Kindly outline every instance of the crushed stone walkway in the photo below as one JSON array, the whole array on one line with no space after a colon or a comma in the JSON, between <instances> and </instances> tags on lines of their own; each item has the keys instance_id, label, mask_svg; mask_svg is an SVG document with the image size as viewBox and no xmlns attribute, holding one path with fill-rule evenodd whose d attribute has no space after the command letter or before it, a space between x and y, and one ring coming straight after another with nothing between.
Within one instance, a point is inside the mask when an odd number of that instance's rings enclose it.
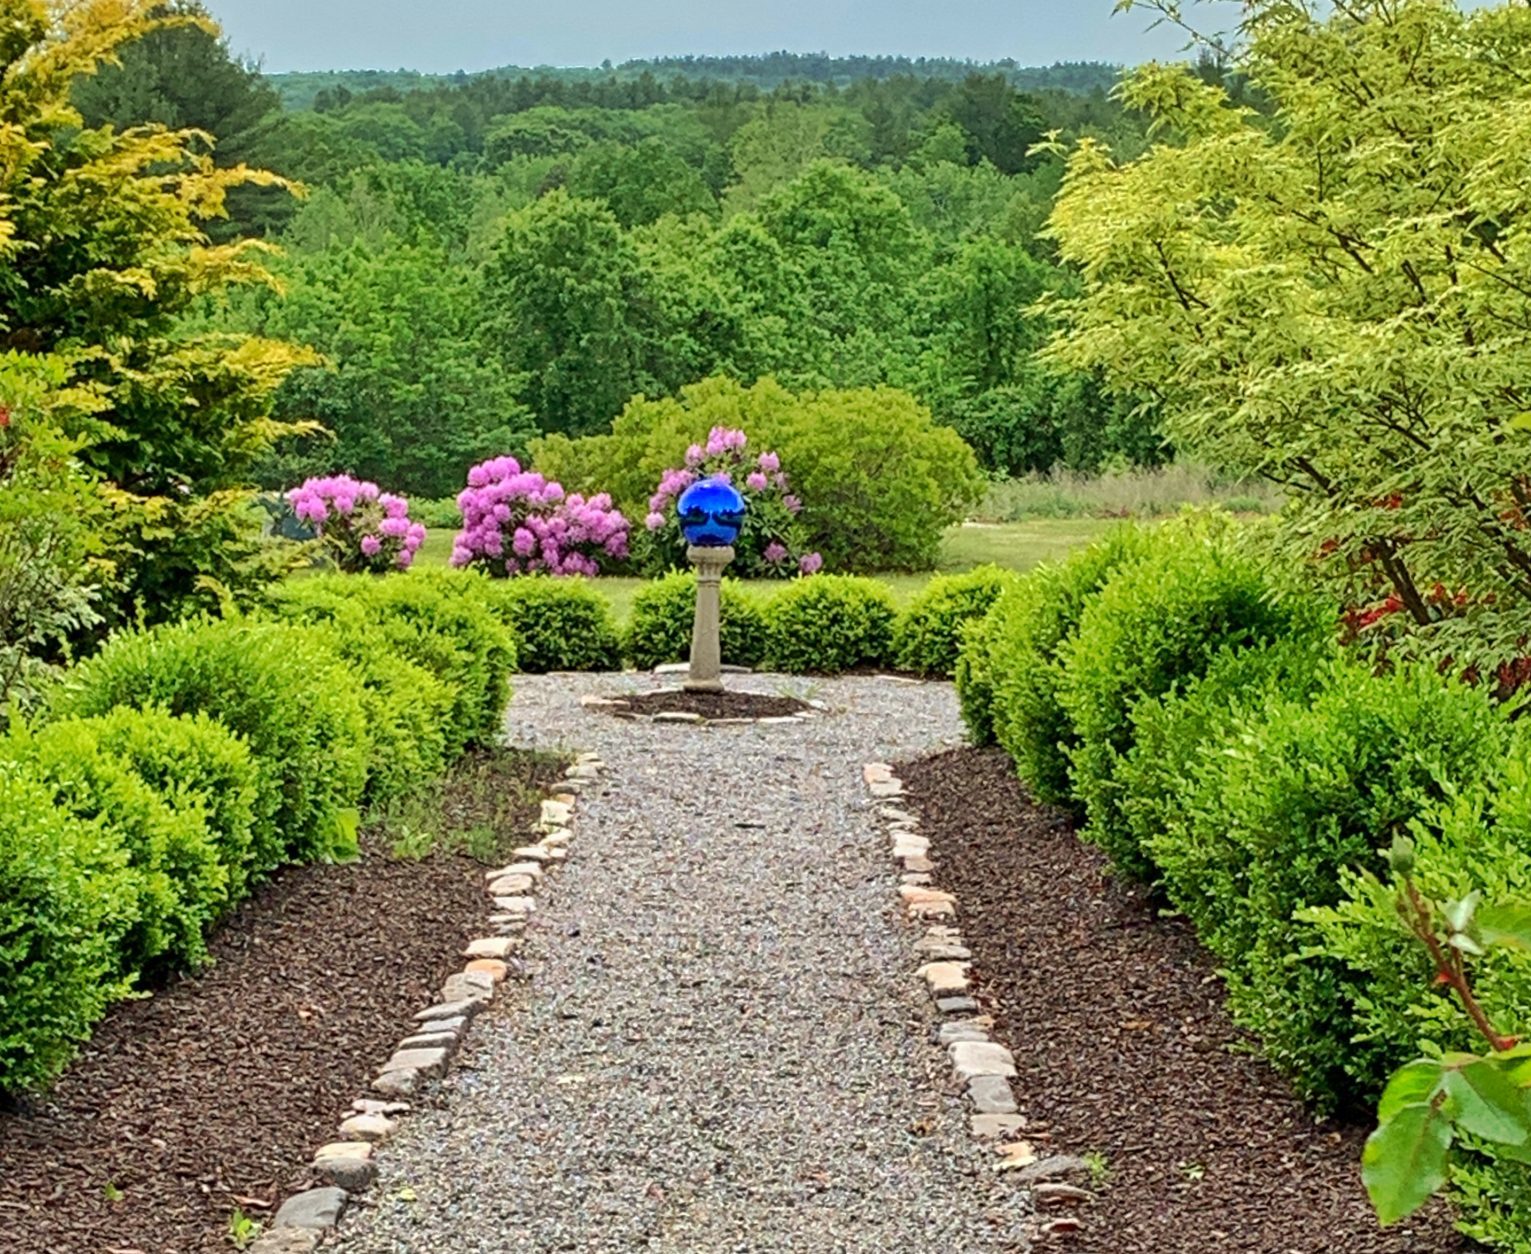
<instances>
[{"instance_id":1,"label":"crushed stone walkway","mask_svg":"<svg viewBox=\"0 0 1531 1254\"><path fill-rule=\"evenodd\" d=\"M915 977L914 932L897 911L897 875L859 773L863 761L895 759L957 743L961 735L951 688L870 677L817 682L761 675L730 680L734 687L812 697L829 710L799 725L703 728L622 721L580 708L579 695L649 690L660 681L634 676L519 676L506 727L513 744L599 751L610 769L598 788L581 797L570 858L540 900L525 952L532 976L477 1021L436 1110L415 1113L379 1155L379 1182L341 1225L346 1254L470 1254L515 1251L803 1252L965 1253L1017 1250L1025 1207L966 1134L966 1111L932 1035L932 1007Z\"/></svg>"}]
</instances>

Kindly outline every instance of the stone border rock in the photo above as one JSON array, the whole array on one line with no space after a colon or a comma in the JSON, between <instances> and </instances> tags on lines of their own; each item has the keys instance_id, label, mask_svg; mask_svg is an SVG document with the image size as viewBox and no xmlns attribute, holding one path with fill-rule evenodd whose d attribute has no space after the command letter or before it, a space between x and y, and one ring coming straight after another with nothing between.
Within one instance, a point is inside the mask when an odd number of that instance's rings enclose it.
<instances>
[{"instance_id":1,"label":"stone border rock","mask_svg":"<svg viewBox=\"0 0 1531 1254\"><path fill-rule=\"evenodd\" d=\"M541 806L537 842L515 849L510 864L486 874L486 890L492 905L485 936L470 941L461 953L466 965L446 980L435 1003L414 1015L414 1024L370 1083L371 1095L357 1098L339 1120L337 1139L318 1148L311 1163L314 1172L325 1184L288 1197L278 1209L270 1227L249 1247L249 1254L310 1254L337 1225L349 1195L366 1190L375 1176L374 1153L412 1109L409 1099L444 1075L474 1016L493 1002L500 985L512 975L523 976L515 955L545 877L567 857L577 795L599 782L605 769L598 754L581 753Z\"/></svg>"},{"instance_id":2,"label":"stone border rock","mask_svg":"<svg viewBox=\"0 0 1531 1254\"><path fill-rule=\"evenodd\" d=\"M863 778L890 839L892 856L902 870L899 894L907 919L926 928L913 950L922 961L915 972L925 985L940 1017L935 1039L947 1052L955 1081L962 1084L971 1107L970 1128L973 1138L990 1144L997 1158L993 1166L1020 1186L1029 1186L1034 1203L1033 1238L1064 1238L1082 1227L1077 1214L1056 1214L1058 1208L1073 1208L1093 1200L1092 1193L1067 1182L1070 1178L1089 1178L1090 1165L1078 1157L1040 1152L1024 1135L1029 1129L1011 1084L1017 1073L1011 1052L992 1038L993 1016L983 1013L971 981L972 956L958 927L959 903L954 895L935 886L936 862L931 856L928 838L920 834L918 816L902 808L904 788L891 765L869 762L862 767ZM1045 1139L1045 1129L1032 1133L1037 1141Z\"/></svg>"},{"instance_id":3,"label":"stone border rock","mask_svg":"<svg viewBox=\"0 0 1531 1254\"><path fill-rule=\"evenodd\" d=\"M824 702L794 697L809 708L789 715L709 718L693 712L669 711L648 715L625 709L625 698L596 694L586 694L578 698L583 709L630 721L705 727L745 726L751 725L768 726L795 725L813 718L826 711L828 707ZM667 686L649 690L641 695L650 695L682 692L681 687Z\"/></svg>"}]
</instances>

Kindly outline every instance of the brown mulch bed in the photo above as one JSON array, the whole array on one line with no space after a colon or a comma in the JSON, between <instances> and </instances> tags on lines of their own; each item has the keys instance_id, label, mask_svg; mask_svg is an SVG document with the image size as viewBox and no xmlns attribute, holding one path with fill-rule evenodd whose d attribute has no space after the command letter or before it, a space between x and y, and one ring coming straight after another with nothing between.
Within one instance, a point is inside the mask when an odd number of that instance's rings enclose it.
<instances>
[{"instance_id":1,"label":"brown mulch bed","mask_svg":"<svg viewBox=\"0 0 1531 1254\"><path fill-rule=\"evenodd\" d=\"M706 719L741 718L759 718L789 716L812 708L803 701L783 696L735 691L713 692L689 692L672 690L609 699L620 704L612 712L628 712L647 717L660 713L694 713Z\"/></svg>"},{"instance_id":2,"label":"brown mulch bed","mask_svg":"<svg viewBox=\"0 0 1531 1254\"><path fill-rule=\"evenodd\" d=\"M290 867L229 917L212 940L213 966L201 975L181 978L147 998L116 1006L51 1093L0 1117L0 1251L18 1254L189 1254L230 1250L229 1222L236 1209L260 1222L290 1193L310 1184L309 1155L336 1134L337 1123L447 975L460 968L461 945L486 925L482 864L463 853L435 853L419 861L395 860L374 833L354 864ZM444 787L442 799L469 817L518 796L516 830L503 833L508 844L532 828L541 783L552 776L549 762L502 753L473 760ZM492 781L501 790L491 802L483 790Z\"/></svg>"},{"instance_id":3,"label":"brown mulch bed","mask_svg":"<svg viewBox=\"0 0 1531 1254\"><path fill-rule=\"evenodd\" d=\"M937 864L936 886L955 893L981 1000L996 1017L995 1035L1016 1055L1016 1095L1038 1151L1104 1156L1105 1173L1066 1248L1082 1252L1180 1254L1329 1254L1463 1254L1471 1244L1453 1234L1444 1205L1436 1204L1409 1223L1382 1232L1369 1209L1357 1172L1365 1128L1315 1122L1274 1070L1229 1046L1249 1044L1229 1019L1213 963L1183 922L1162 920L1143 892L1110 875L1103 854L1078 840L1066 820L1031 803L1001 752L961 749L899 767L909 809L919 814Z\"/></svg>"}]
</instances>

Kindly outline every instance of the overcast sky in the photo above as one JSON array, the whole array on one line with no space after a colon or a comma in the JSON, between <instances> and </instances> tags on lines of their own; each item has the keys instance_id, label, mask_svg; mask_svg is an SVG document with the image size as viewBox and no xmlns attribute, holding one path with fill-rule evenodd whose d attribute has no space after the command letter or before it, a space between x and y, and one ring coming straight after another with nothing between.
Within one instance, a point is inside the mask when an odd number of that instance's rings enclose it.
<instances>
[{"instance_id":1,"label":"overcast sky","mask_svg":"<svg viewBox=\"0 0 1531 1254\"><path fill-rule=\"evenodd\" d=\"M235 52L261 61L269 72L338 68L408 68L431 72L472 71L504 65L590 65L656 55L742 53L773 51L903 54L996 60L1010 57L1023 64L1047 64L1061 60L1098 60L1127 63L1176 54L1184 38L1168 30L1145 34L1148 17L1139 11L1112 17L1113 0L771 0L770 4L735 0L205 0L223 24Z\"/></svg>"}]
</instances>

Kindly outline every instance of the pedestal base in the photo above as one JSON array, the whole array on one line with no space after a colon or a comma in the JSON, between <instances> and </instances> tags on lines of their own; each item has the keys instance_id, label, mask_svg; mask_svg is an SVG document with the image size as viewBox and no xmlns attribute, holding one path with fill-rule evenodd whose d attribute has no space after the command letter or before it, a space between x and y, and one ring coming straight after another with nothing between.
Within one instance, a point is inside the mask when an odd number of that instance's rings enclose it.
<instances>
[{"instance_id":1,"label":"pedestal base","mask_svg":"<svg viewBox=\"0 0 1531 1254\"><path fill-rule=\"evenodd\" d=\"M681 687L687 692L723 692L721 676L720 619L720 586L723 569L735 558L732 547L709 547L691 546L686 554L697 571L697 594L689 672Z\"/></svg>"}]
</instances>

